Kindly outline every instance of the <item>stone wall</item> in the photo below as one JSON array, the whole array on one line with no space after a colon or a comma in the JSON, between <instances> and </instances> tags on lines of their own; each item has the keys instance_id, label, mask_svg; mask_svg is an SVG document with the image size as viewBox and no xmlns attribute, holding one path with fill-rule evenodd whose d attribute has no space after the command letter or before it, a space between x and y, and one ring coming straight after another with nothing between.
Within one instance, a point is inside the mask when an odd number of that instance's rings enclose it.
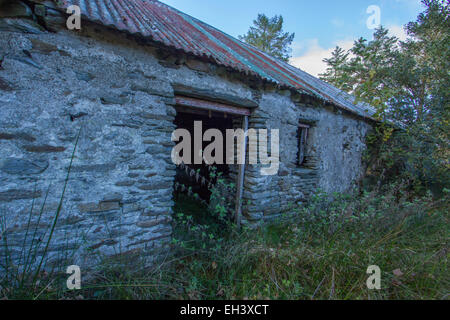
<instances>
[{"instance_id":1,"label":"stone wall","mask_svg":"<svg viewBox=\"0 0 450 320\"><path fill-rule=\"evenodd\" d=\"M13 259L19 257L27 228L29 215L32 211L31 227L44 242L57 209L70 168L70 175L64 195L62 210L49 249L49 263L92 265L104 257L146 250L151 261L158 253L166 253L170 247L175 167L171 160L173 121L175 116L173 84L178 83L248 99L256 97L260 105L250 118L250 128L280 129L281 166L278 175L264 177L259 174L259 166L249 166L245 176L244 207L245 223L257 224L300 205L319 187L327 191L346 191L364 173L361 160L365 136L370 127L367 123L352 116L341 114L317 101L291 96L291 91L281 91L271 84L265 84L178 52L173 52L139 39L84 22L82 31L73 32L57 26L58 17L51 21L52 33L27 18L0 18L0 113L0 212L7 230L9 248ZM301 119L315 122L308 141L307 162L303 167L296 166L297 144L297 125Z\"/></svg>"},{"instance_id":2,"label":"stone wall","mask_svg":"<svg viewBox=\"0 0 450 320\"><path fill-rule=\"evenodd\" d=\"M134 44L121 46L110 37L111 42L91 39L87 29L86 33L76 34L68 32L31 34L14 32L0 32L0 47L5 55L0 72L0 150L0 212L6 219L8 247L14 258L19 255L27 229L29 214L33 206L31 232L37 226L37 237L45 241L59 203L71 161L72 165L63 203L63 207L49 250L50 263L59 263L69 254L71 262L82 266L107 256L129 253L141 248L150 252L167 251L171 238L172 193L175 168L171 160L173 121L176 114L173 104L173 91L168 81L157 76L166 70L143 49Z\"/></svg>"},{"instance_id":3,"label":"stone wall","mask_svg":"<svg viewBox=\"0 0 450 320\"><path fill-rule=\"evenodd\" d=\"M248 224L253 225L276 218L287 212L292 212L306 202L310 196L320 189L327 193L349 191L364 175L363 153L365 149L365 138L371 126L360 119L350 115L343 115L341 111L329 106L324 106L316 101L305 99L299 101L291 96L290 92L266 92L261 95L260 106L250 118L250 128L257 128L280 129L280 166L278 174L273 176L261 176L260 169L265 166L257 165L249 166L246 173L244 201L245 205L244 212ZM305 164L298 166L298 123L306 123L312 125L309 129Z\"/></svg>"}]
</instances>

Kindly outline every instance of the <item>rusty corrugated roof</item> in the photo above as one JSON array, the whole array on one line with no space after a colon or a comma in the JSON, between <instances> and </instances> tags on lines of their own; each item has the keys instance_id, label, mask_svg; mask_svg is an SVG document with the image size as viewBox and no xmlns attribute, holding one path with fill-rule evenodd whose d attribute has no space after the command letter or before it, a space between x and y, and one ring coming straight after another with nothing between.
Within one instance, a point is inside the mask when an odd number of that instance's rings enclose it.
<instances>
[{"instance_id":1,"label":"rusty corrugated roof","mask_svg":"<svg viewBox=\"0 0 450 320\"><path fill-rule=\"evenodd\" d=\"M221 65L274 82L282 86L290 87L319 98L358 115L369 118L374 114L374 110L368 105L362 103L354 104L354 97L311 75L278 59L274 58L252 46L242 42L195 18L156 0L57 0L59 8L66 8L70 5L76 5L80 7L84 19L120 30L150 38L155 41L197 56L210 59Z\"/></svg>"}]
</instances>

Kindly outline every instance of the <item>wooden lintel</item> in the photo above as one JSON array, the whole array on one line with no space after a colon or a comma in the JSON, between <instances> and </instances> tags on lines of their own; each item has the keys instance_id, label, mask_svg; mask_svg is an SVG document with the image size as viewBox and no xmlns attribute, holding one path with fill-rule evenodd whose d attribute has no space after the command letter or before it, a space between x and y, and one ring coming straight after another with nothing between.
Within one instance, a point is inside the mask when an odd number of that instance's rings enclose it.
<instances>
[{"instance_id":1,"label":"wooden lintel","mask_svg":"<svg viewBox=\"0 0 450 320\"><path fill-rule=\"evenodd\" d=\"M226 113L231 114L243 116L250 116L251 112L249 109L245 108L237 107L216 102L212 102L195 98L188 97L182 96L176 96L175 99L177 105L186 107L197 108L205 110L210 110L216 112Z\"/></svg>"},{"instance_id":2,"label":"wooden lintel","mask_svg":"<svg viewBox=\"0 0 450 320\"><path fill-rule=\"evenodd\" d=\"M210 90L191 87L180 84L172 84L176 96L177 95L205 100L212 102L216 102L237 107L248 108L253 109L259 106L257 102L249 99L243 98L228 94L215 92Z\"/></svg>"}]
</instances>

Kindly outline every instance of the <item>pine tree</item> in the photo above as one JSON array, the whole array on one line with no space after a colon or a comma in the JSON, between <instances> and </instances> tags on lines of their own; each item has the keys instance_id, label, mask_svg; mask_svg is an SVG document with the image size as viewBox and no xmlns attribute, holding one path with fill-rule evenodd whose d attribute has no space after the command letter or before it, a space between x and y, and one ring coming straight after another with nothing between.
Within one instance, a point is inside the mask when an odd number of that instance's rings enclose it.
<instances>
[{"instance_id":1,"label":"pine tree","mask_svg":"<svg viewBox=\"0 0 450 320\"><path fill-rule=\"evenodd\" d=\"M283 31L283 25L284 21L282 16L275 15L274 17L270 18L263 14L259 14L256 20L253 21L254 26L251 27L247 34L239 37L239 39L258 48L272 56L287 62L291 56L291 51L290 46L295 36L295 32L291 34Z\"/></svg>"},{"instance_id":2,"label":"pine tree","mask_svg":"<svg viewBox=\"0 0 450 320\"><path fill-rule=\"evenodd\" d=\"M328 66L325 73L319 75L320 79L332 84L338 88L347 92L351 91L352 88L349 86L350 80L347 73L346 68L348 61L349 53L343 49L337 46L333 52L331 58L327 58L323 60Z\"/></svg>"}]
</instances>

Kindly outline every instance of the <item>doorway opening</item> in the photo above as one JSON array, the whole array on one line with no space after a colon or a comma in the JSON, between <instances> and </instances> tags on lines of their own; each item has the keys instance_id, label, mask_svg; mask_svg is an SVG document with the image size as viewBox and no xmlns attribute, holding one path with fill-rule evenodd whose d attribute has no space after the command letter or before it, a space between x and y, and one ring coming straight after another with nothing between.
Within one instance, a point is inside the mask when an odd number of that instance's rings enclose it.
<instances>
[{"instance_id":1,"label":"doorway opening","mask_svg":"<svg viewBox=\"0 0 450 320\"><path fill-rule=\"evenodd\" d=\"M175 96L177 113L174 123L177 129L187 130L190 134L191 140L201 138L203 151L216 141L203 142L203 134L210 129L218 130L224 139L221 151L224 157L224 164L208 164L204 159L198 159L198 155L194 155L196 144L191 142L191 157L197 159L197 165L194 160L189 164L181 163L177 169L174 189L175 193L175 202L178 206L180 196L193 198L203 205L208 210L202 210L209 218L210 214L221 222L234 221L240 227L242 211L242 202L245 172L245 159L247 144L247 138L241 139L238 143L243 143L239 147L241 159L234 158L241 164L227 165L225 160L227 156L227 130L231 130L242 129L241 134L248 131L248 118L251 114L251 110L247 107L243 107L236 103L235 99L231 99L232 103L224 103L223 97L218 100L210 98L201 100L197 94L193 97L181 94ZM197 132L195 124L197 121L201 122L202 132ZM209 151L213 153L212 157L218 156L220 159L220 154L214 155L215 149ZM184 150L179 150L179 155L182 159ZM237 137L234 133L235 139L234 144L236 148ZM248 101L241 105L248 105ZM202 136L196 138L195 134ZM202 96L206 93L201 91ZM213 144L216 148L220 146ZM237 153L235 148L235 158Z\"/></svg>"},{"instance_id":2,"label":"doorway opening","mask_svg":"<svg viewBox=\"0 0 450 320\"><path fill-rule=\"evenodd\" d=\"M182 164L177 166L176 175L176 184L175 193L176 199L182 193L194 196L206 205L210 205L213 188L216 185L219 178L231 183L235 171L234 165L221 164L207 165L204 160L201 164ZM210 129L219 129L225 138L227 129L233 129L233 122L237 117L232 115L201 110L196 110L183 107L182 110L178 110L177 115L174 122L177 129L184 129L189 131L192 137L194 137L194 123L201 120L202 126L202 134ZM203 149L212 142L203 142L202 149ZM194 155L194 144L191 142L191 154ZM223 149L223 154L226 155L226 145L224 142ZM235 195L225 195L229 197Z\"/></svg>"}]
</instances>

